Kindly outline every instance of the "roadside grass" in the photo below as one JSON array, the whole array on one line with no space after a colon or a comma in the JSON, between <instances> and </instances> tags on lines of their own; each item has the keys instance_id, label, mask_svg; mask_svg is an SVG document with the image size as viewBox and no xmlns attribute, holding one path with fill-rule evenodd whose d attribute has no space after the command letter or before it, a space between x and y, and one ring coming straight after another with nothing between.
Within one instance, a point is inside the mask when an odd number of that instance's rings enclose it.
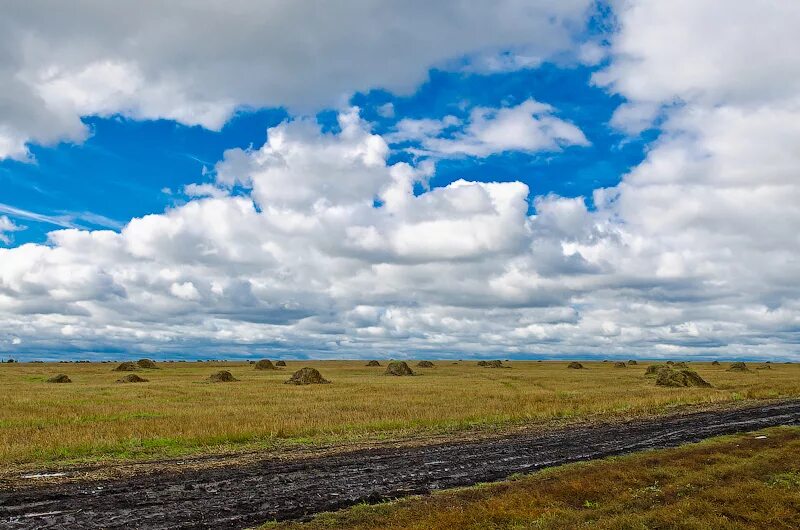
<instances>
[{"instance_id":1,"label":"roadside grass","mask_svg":"<svg viewBox=\"0 0 800 530\"><path fill-rule=\"evenodd\" d=\"M286 369L258 371L245 362L159 363L160 369L142 371L151 382L134 385L115 384L120 373L111 371L117 364L36 364L26 363L0 364L0 467L157 458L207 453L374 442L404 438L499 430L521 425L662 413L684 405L725 403L746 400L800 396L800 364L773 364L773 369L739 373L726 372L727 362L717 367L704 362L691 364L714 388L661 388L644 375L648 362L624 370L614 369L612 363L588 362L585 370L566 370L567 362L510 362L511 369L484 369L469 361L454 364L444 361L414 377L387 377L381 368L366 367L364 361L289 361ZM333 384L304 386L282 384L296 370L304 366L316 367ZM225 368L241 381L222 384L208 383L209 374ZM74 381L70 384L47 384L46 378L64 372Z\"/></svg>"},{"instance_id":2,"label":"roadside grass","mask_svg":"<svg viewBox=\"0 0 800 530\"><path fill-rule=\"evenodd\" d=\"M681 529L775 530L800 528L800 427L779 427L755 433L722 437L680 447L557 467L498 483L445 491L376 505L360 505L338 512L319 515L307 523L269 523L261 530L400 529L436 530L487 529L564 529L584 528L616 530ZM756 434L766 435L767 439L757 439Z\"/></svg>"}]
</instances>

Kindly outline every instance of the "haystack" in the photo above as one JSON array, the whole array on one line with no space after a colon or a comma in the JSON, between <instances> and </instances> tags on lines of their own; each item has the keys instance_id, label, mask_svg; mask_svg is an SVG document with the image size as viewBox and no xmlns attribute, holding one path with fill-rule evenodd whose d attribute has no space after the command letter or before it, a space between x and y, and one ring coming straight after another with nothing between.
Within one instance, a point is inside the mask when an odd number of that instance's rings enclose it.
<instances>
[{"instance_id":1,"label":"haystack","mask_svg":"<svg viewBox=\"0 0 800 530\"><path fill-rule=\"evenodd\" d=\"M388 364L384 375L401 376L412 376L415 374L411 369L406 362L400 361L395 361Z\"/></svg>"},{"instance_id":2,"label":"haystack","mask_svg":"<svg viewBox=\"0 0 800 530\"><path fill-rule=\"evenodd\" d=\"M570 362L567 367L567 368L572 369L584 369L584 367L581 363L577 362Z\"/></svg>"},{"instance_id":3,"label":"haystack","mask_svg":"<svg viewBox=\"0 0 800 530\"><path fill-rule=\"evenodd\" d=\"M493 360L489 361L481 361L478 363L478 367L479 366L490 368L503 368L505 367L500 360Z\"/></svg>"},{"instance_id":4,"label":"haystack","mask_svg":"<svg viewBox=\"0 0 800 530\"><path fill-rule=\"evenodd\" d=\"M381 366L379 362L376 360L371 360L365 365L368 367L379 367Z\"/></svg>"},{"instance_id":5,"label":"haystack","mask_svg":"<svg viewBox=\"0 0 800 530\"><path fill-rule=\"evenodd\" d=\"M137 365L132 362L123 362L114 369L114 371L135 371L138 369Z\"/></svg>"},{"instance_id":6,"label":"haystack","mask_svg":"<svg viewBox=\"0 0 800 530\"><path fill-rule=\"evenodd\" d=\"M277 367L286 367L286 362L282 360L280 360L275 363L276 368Z\"/></svg>"},{"instance_id":7,"label":"haystack","mask_svg":"<svg viewBox=\"0 0 800 530\"><path fill-rule=\"evenodd\" d=\"M662 364L655 364L648 366L648 367L645 372L645 376L657 375L658 372L663 368L667 368L667 366Z\"/></svg>"},{"instance_id":8,"label":"haystack","mask_svg":"<svg viewBox=\"0 0 800 530\"><path fill-rule=\"evenodd\" d=\"M269 360L267 359L264 359L260 360L256 363L254 368L257 370L274 370L276 369L275 365Z\"/></svg>"},{"instance_id":9,"label":"haystack","mask_svg":"<svg viewBox=\"0 0 800 530\"><path fill-rule=\"evenodd\" d=\"M623 362L615 362L614 365L615 368L625 368L628 366Z\"/></svg>"},{"instance_id":10,"label":"haystack","mask_svg":"<svg viewBox=\"0 0 800 530\"><path fill-rule=\"evenodd\" d=\"M746 372L750 371L746 364L743 362L735 362L730 365L730 366L727 371L732 372Z\"/></svg>"},{"instance_id":11,"label":"haystack","mask_svg":"<svg viewBox=\"0 0 800 530\"><path fill-rule=\"evenodd\" d=\"M695 372L691 370L685 369L677 370L665 367L658 372L656 383L657 386L673 387L710 387L712 386Z\"/></svg>"},{"instance_id":12,"label":"haystack","mask_svg":"<svg viewBox=\"0 0 800 530\"><path fill-rule=\"evenodd\" d=\"M116 381L119 383L137 383L148 382L148 380L139 376L136 374L130 374Z\"/></svg>"},{"instance_id":13,"label":"haystack","mask_svg":"<svg viewBox=\"0 0 800 530\"><path fill-rule=\"evenodd\" d=\"M314 384L327 384L331 382L323 378L319 371L313 368L305 367L294 373L290 379L285 382L285 384L303 385Z\"/></svg>"},{"instance_id":14,"label":"haystack","mask_svg":"<svg viewBox=\"0 0 800 530\"><path fill-rule=\"evenodd\" d=\"M626 363L630 366L636 365L638 364L637 361L632 359L633 360L630 360Z\"/></svg>"},{"instance_id":15,"label":"haystack","mask_svg":"<svg viewBox=\"0 0 800 530\"><path fill-rule=\"evenodd\" d=\"M424 360L418 362L416 366L418 367L425 368L433 368L435 364L430 361Z\"/></svg>"},{"instance_id":16,"label":"haystack","mask_svg":"<svg viewBox=\"0 0 800 530\"><path fill-rule=\"evenodd\" d=\"M211 382L233 382L238 381L228 370L224 370L216 373L212 374L209 378Z\"/></svg>"},{"instance_id":17,"label":"haystack","mask_svg":"<svg viewBox=\"0 0 800 530\"><path fill-rule=\"evenodd\" d=\"M158 367L155 362L149 359L144 358L139 360L136 363L139 368L148 369L158 369Z\"/></svg>"},{"instance_id":18,"label":"haystack","mask_svg":"<svg viewBox=\"0 0 800 530\"><path fill-rule=\"evenodd\" d=\"M711 363L712 366L718 366L720 365L719 361L716 360Z\"/></svg>"},{"instance_id":19,"label":"haystack","mask_svg":"<svg viewBox=\"0 0 800 530\"><path fill-rule=\"evenodd\" d=\"M73 382L71 380L67 375L63 374L60 374L47 379L48 384L49 383L69 383Z\"/></svg>"}]
</instances>

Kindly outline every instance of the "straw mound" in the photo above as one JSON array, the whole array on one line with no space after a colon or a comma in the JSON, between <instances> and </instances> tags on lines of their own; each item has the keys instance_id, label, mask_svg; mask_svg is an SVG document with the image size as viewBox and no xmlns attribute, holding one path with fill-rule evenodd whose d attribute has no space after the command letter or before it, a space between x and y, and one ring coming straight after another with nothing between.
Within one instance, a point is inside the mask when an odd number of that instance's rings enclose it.
<instances>
[{"instance_id":1,"label":"straw mound","mask_svg":"<svg viewBox=\"0 0 800 530\"><path fill-rule=\"evenodd\" d=\"M567 368L572 369L584 369L584 367L581 363L577 362L570 362L567 367Z\"/></svg>"},{"instance_id":2,"label":"straw mound","mask_svg":"<svg viewBox=\"0 0 800 530\"><path fill-rule=\"evenodd\" d=\"M276 368L270 360L266 359L263 359L258 361L255 365L255 369L258 370L275 370Z\"/></svg>"},{"instance_id":3,"label":"straw mound","mask_svg":"<svg viewBox=\"0 0 800 530\"><path fill-rule=\"evenodd\" d=\"M232 382L239 381L229 371L223 370L211 375L208 379L212 382Z\"/></svg>"},{"instance_id":4,"label":"straw mound","mask_svg":"<svg viewBox=\"0 0 800 530\"><path fill-rule=\"evenodd\" d=\"M293 374L291 378L284 383L287 384L302 385L315 384L329 384L330 382L322 377L319 371L313 368L304 367Z\"/></svg>"},{"instance_id":5,"label":"straw mound","mask_svg":"<svg viewBox=\"0 0 800 530\"><path fill-rule=\"evenodd\" d=\"M376 360L371 360L365 365L368 367L379 367L381 366L379 362Z\"/></svg>"},{"instance_id":6,"label":"straw mound","mask_svg":"<svg viewBox=\"0 0 800 530\"><path fill-rule=\"evenodd\" d=\"M628 366L623 362L615 362L614 365L615 368L625 368Z\"/></svg>"},{"instance_id":7,"label":"straw mound","mask_svg":"<svg viewBox=\"0 0 800 530\"><path fill-rule=\"evenodd\" d=\"M117 381L117 383L138 383L147 382L148 380L139 376L135 374L132 374L125 376Z\"/></svg>"},{"instance_id":8,"label":"straw mound","mask_svg":"<svg viewBox=\"0 0 800 530\"><path fill-rule=\"evenodd\" d=\"M413 376L414 373L409 366L405 362L401 361L395 361L388 364L384 375L401 376Z\"/></svg>"},{"instance_id":9,"label":"straw mound","mask_svg":"<svg viewBox=\"0 0 800 530\"><path fill-rule=\"evenodd\" d=\"M424 360L417 363L417 367L426 368L430 368L434 367L434 363L430 361Z\"/></svg>"},{"instance_id":10,"label":"straw mound","mask_svg":"<svg viewBox=\"0 0 800 530\"><path fill-rule=\"evenodd\" d=\"M55 376L48 379L47 380L48 383L70 383L72 382L70 378L66 375L64 374L60 374Z\"/></svg>"},{"instance_id":11,"label":"straw mound","mask_svg":"<svg viewBox=\"0 0 800 530\"><path fill-rule=\"evenodd\" d=\"M284 367L286 366L286 362L282 360L280 360L275 363L276 368L277 367Z\"/></svg>"},{"instance_id":12,"label":"straw mound","mask_svg":"<svg viewBox=\"0 0 800 530\"><path fill-rule=\"evenodd\" d=\"M132 362L123 362L114 369L114 371L135 371L138 369L137 365Z\"/></svg>"},{"instance_id":13,"label":"straw mound","mask_svg":"<svg viewBox=\"0 0 800 530\"><path fill-rule=\"evenodd\" d=\"M676 387L712 387L709 383L703 379L694 371L685 369L681 370L676 370L669 368L664 368L658 372L656 383L657 386Z\"/></svg>"},{"instance_id":14,"label":"straw mound","mask_svg":"<svg viewBox=\"0 0 800 530\"><path fill-rule=\"evenodd\" d=\"M727 371L732 372L746 372L750 371L746 364L743 362L735 362L730 365L730 366Z\"/></svg>"},{"instance_id":15,"label":"straw mound","mask_svg":"<svg viewBox=\"0 0 800 530\"><path fill-rule=\"evenodd\" d=\"M136 365L140 368L147 369L158 369L158 367L155 362L149 359L144 358L137 361Z\"/></svg>"}]
</instances>

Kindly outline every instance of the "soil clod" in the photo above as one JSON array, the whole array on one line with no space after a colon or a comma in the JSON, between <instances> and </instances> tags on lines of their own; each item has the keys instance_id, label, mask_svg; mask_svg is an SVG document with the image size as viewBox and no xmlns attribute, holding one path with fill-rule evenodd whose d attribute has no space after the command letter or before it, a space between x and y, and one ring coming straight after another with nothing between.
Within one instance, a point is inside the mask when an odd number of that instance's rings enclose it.
<instances>
[{"instance_id":1,"label":"soil clod","mask_svg":"<svg viewBox=\"0 0 800 530\"><path fill-rule=\"evenodd\" d=\"M293 374L291 378L284 383L287 384L302 385L315 384L329 384L330 382L322 377L319 371L313 368L304 367Z\"/></svg>"}]
</instances>

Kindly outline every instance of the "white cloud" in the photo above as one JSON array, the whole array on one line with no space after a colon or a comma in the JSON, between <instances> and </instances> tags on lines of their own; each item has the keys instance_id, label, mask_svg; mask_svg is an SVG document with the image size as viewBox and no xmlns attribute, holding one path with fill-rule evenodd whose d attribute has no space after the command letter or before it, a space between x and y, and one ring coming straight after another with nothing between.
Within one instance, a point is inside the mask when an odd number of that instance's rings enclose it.
<instances>
[{"instance_id":1,"label":"white cloud","mask_svg":"<svg viewBox=\"0 0 800 530\"><path fill-rule=\"evenodd\" d=\"M24 227L19 226L14 223L11 219L4 215L0 215L0 243L9 244L11 243L12 239L11 233L24 229Z\"/></svg>"},{"instance_id":2,"label":"white cloud","mask_svg":"<svg viewBox=\"0 0 800 530\"><path fill-rule=\"evenodd\" d=\"M558 151L567 146L588 146L589 142L580 129L573 124L556 117L551 106L532 100L528 100L516 106L503 108L490 108L478 107L472 110L468 122L463 124L455 116L447 116L441 120L429 119L404 119L397 123L396 131L387 138L393 142L415 141L420 143L420 148L410 147L409 151L423 155L439 157L466 156L486 157L492 154L513 151L535 152L542 151Z\"/></svg>"},{"instance_id":3,"label":"white cloud","mask_svg":"<svg viewBox=\"0 0 800 530\"><path fill-rule=\"evenodd\" d=\"M121 114L138 119L165 118L218 130L239 106L286 106L303 111L338 104L352 91L379 88L407 94L424 80L429 68L468 55L476 65L483 57L522 47L526 54L539 60L568 49L587 14L590 0L567 0L560 2L506 0L488 3L439 2L381 2L355 0L342 4L309 4L282 0L255 2L247 0L175 2L129 1L109 3L94 0L68 6L36 1L6 5L0 25L0 144L0 158L27 158L26 142L50 145L59 141L82 142L88 134L80 116Z\"/></svg>"}]
</instances>

